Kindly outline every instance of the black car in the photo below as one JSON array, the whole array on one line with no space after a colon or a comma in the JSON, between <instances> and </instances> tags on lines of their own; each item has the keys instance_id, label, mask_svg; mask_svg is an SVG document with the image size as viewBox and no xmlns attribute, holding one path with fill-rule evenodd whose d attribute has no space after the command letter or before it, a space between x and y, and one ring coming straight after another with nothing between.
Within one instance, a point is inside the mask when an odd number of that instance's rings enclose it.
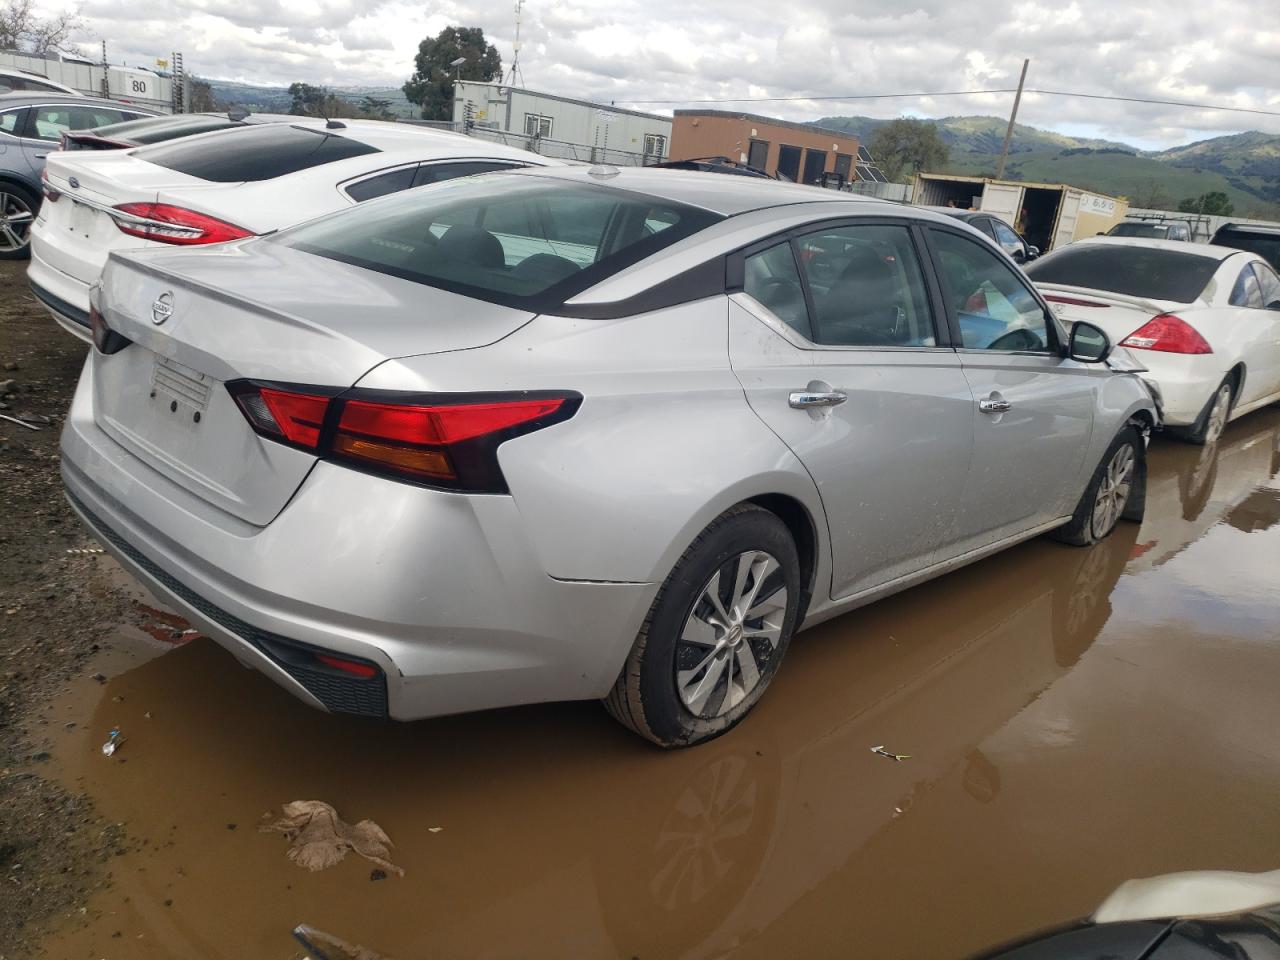
<instances>
[{"instance_id":1,"label":"black car","mask_svg":"<svg viewBox=\"0 0 1280 960\"><path fill-rule=\"evenodd\" d=\"M1276 270L1280 272L1280 226L1238 223L1228 223L1217 230L1211 241L1212 244L1244 250L1258 254L1268 261Z\"/></svg>"},{"instance_id":2,"label":"black car","mask_svg":"<svg viewBox=\"0 0 1280 960\"><path fill-rule=\"evenodd\" d=\"M1030 244L1003 220L991 214L967 209L948 207L928 207L933 211L955 217L973 226L1003 249L1015 262L1021 264L1029 262L1039 257L1041 252L1038 247Z\"/></svg>"},{"instance_id":3,"label":"black car","mask_svg":"<svg viewBox=\"0 0 1280 960\"><path fill-rule=\"evenodd\" d=\"M784 179L769 174L764 171L724 156L716 156L660 162L648 165L659 168L689 170L719 173L765 179Z\"/></svg>"}]
</instances>

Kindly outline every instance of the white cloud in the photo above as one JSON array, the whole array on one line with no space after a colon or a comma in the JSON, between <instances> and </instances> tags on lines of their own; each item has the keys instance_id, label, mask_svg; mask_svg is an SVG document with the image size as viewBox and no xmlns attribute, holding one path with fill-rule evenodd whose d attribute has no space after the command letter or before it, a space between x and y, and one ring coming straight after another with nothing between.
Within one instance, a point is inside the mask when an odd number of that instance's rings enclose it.
<instances>
[{"instance_id":1,"label":"white cloud","mask_svg":"<svg viewBox=\"0 0 1280 960\"><path fill-rule=\"evenodd\" d=\"M1267 28L1274 18L1274 0L1203 0L1196 4L1117 5L1109 0L991 0L980 5L918 0L894 8L878 0L800 0L784 5L711 0L695 5L668 0L618 0L606 5L574 0L536 0L525 7L521 64L527 84L568 95L609 100L726 98L759 95L782 97L958 90L1014 85L1023 57L1032 59L1027 83L1034 88L1221 103L1248 108L1280 110L1279 32ZM515 24L511 4L440 0L426 6L402 0L159 0L126 8L107 0L88 0L82 7L89 45L105 35L113 59L143 63L181 49L189 70L203 76L285 84L298 80L329 85L400 84L409 76L418 42L448 25L481 25L509 65ZM1252 128L1280 133L1280 117L1028 95L1019 118L1030 124L1145 144L1177 143L1194 136ZM1007 94L898 100L798 101L740 107L801 120L828 114L910 115L1004 114L1010 105Z\"/></svg>"}]
</instances>

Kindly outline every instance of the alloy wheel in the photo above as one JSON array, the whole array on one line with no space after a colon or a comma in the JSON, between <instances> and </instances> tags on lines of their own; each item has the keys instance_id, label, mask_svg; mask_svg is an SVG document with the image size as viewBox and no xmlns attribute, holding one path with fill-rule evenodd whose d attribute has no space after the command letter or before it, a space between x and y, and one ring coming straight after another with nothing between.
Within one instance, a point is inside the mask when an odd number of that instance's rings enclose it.
<instances>
[{"instance_id":1,"label":"alloy wheel","mask_svg":"<svg viewBox=\"0 0 1280 960\"><path fill-rule=\"evenodd\" d=\"M29 241L29 230L34 218L33 212L24 198L15 193L0 191L0 251L13 252L24 249Z\"/></svg>"},{"instance_id":2,"label":"alloy wheel","mask_svg":"<svg viewBox=\"0 0 1280 960\"><path fill-rule=\"evenodd\" d=\"M1218 440L1225 428L1230 409L1232 394L1232 386L1228 383L1223 383L1215 396L1207 419L1205 431L1205 444L1212 444Z\"/></svg>"},{"instance_id":3,"label":"alloy wheel","mask_svg":"<svg viewBox=\"0 0 1280 960\"><path fill-rule=\"evenodd\" d=\"M1136 460L1133 446L1125 442L1116 450L1103 473L1092 513L1092 524L1094 536L1099 540L1109 533L1121 516L1127 504L1131 491Z\"/></svg>"},{"instance_id":4,"label":"alloy wheel","mask_svg":"<svg viewBox=\"0 0 1280 960\"><path fill-rule=\"evenodd\" d=\"M718 718L743 702L758 686L781 639L787 609L788 595L779 561L767 552L754 550L732 557L711 576L693 605L676 644L675 677L679 699L692 714L705 718Z\"/></svg>"}]
</instances>

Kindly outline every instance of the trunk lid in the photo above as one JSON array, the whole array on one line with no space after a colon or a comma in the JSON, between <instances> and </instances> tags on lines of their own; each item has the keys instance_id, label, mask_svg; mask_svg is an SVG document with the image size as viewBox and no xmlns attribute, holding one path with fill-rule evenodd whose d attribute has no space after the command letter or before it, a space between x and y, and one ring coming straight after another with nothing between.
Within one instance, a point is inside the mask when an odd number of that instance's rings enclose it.
<instances>
[{"instance_id":1,"label":"trunk lid","mask_svg":"<svg viewBox=\"0 0 1280 960\"><path fill-rule=\"evenodd\" d=\"M46 170L49 185L62 194L57 201L43 203L40 218L40 257L52 267L86 284L97 281L110 251L147 248L156 245L151 241L122 233L110 216L96 206L112 207L131 202L155 202L162 186L188 186L204 182L137 159L122 151L80 151L71 153L54 152L47 159Z\"/></svg>"},{"instance_id":2,"label":"trunk lid","mask_svg":"<svg viewBox=\"0 0 1280 960\"><path fill-rule=\"evenodd\" d=\"M1099 290L1056 284L1035 284L1068 328L1073 322L1084 321L1100 328L1108 335L1113 345L1117 345L1155 316L1165 313L1173 313L1199 305L1135 297Z\"/></svg>"},{"instance_id":3,"label":"trunk lid","mask_svg":"<svg viewBox=\"0 0 1280 960\"><path fill-rule=\"evenodd\" d=\"M193 251L153 248L143 253L112 257L104 274L100 306L110 327L134 342L111 356L95 352L95 421L109 435L170 480L229 513L260 527L270 522L286 504L317 458L312 454L256 435L224 386L229 380L248 379L330 388L350 388L371 369L392 358L481 347L505 337L532 319L533 315L321 258L267 241L256 240ZM153 308L162 298L172 312Z\"/></svg>"}]
</instances>

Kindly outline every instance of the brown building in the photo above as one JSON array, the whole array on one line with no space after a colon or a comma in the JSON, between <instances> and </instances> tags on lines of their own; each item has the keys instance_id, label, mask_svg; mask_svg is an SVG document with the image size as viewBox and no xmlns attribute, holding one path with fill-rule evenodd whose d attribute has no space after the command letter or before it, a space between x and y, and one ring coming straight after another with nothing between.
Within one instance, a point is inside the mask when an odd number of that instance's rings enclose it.
<instances>
[{"instance_id":1,"label":"brown building","mask_svg":"<svg viewBox=\"0 0 1280 960\"><path fill-rule=\"evenodd\" d=\"M798 183L818 184L823 173L836 173L845 180L859 179L854 169L859 153L858 138L813 124L798 123L736 112L715 110L675 110L668 155L671 161L717 156L725 156L773 174L778 173Z\"/></svg>"}]
</instances>

